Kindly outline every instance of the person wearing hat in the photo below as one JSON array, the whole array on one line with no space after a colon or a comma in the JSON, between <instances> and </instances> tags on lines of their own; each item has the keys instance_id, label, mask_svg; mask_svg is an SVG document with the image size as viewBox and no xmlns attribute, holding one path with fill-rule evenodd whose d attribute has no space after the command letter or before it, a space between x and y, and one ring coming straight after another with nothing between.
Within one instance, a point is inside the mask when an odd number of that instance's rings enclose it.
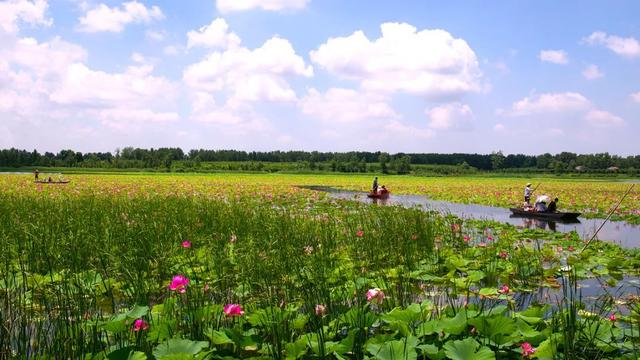
<instances>
[{"instance_id":1,"label":"person wearing hat","mask_svg":"<svg viewBox=\"0 0 640 360\"><path fill-rule=\"evenodd\" d=\"M374 177L374 179L372 187L372 193L376 194L378 190L378 177L376 177L378 176Z\"/></svg>"},{"instance_id":2,"label":"person wearing hat","mask_svg":"<svg viewBox=\"0 0 640 360\"><path fill-rule=\"evenodd\" d=\"M524 191L524 200L526 204L526 205L530 206L530 201L531 195L533 191L531 188L532 183L527 183L525 188Z\"/></svg>"}]
</instances>

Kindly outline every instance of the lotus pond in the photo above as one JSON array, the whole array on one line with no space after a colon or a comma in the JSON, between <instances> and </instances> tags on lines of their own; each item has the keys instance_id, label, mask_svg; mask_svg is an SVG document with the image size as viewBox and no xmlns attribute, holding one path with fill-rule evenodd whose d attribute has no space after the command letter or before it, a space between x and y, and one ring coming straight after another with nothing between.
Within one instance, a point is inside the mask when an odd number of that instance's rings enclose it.
<instances>
[{"instance_id":1,"label":"lotus pond","mask_svg":"<svg viewBox=\"0 0 640 360\"><path fill-rule=\"evenodd\" d=\"M316 184L355 189L367 187L368 177L232 175L204 176L73 176L68 185L34 185L29 176L0 175L0 358L77 359L514 359L526 358L558 359L637 358L640 351L640 301L634 280L640 269L640 251L596 241L583 251L584 242L575 232L566 234L520 228L494 222L466 220L414 208L371 206L358 202L332 199L325 194L293 186ZM597 184L588 188L597 196L611 196L625 190L619 183ZM419 178L390 178L398 191L418 190ZM583 296L583 283L598 284L596 295ZM487 185L468 182L468 188L485 191ZM638 199L635 193L625 206L637 209ZM596 193L601 185L608 195ZM579 185L560 183L569 188Z\"/></svg>"}]
</instances>

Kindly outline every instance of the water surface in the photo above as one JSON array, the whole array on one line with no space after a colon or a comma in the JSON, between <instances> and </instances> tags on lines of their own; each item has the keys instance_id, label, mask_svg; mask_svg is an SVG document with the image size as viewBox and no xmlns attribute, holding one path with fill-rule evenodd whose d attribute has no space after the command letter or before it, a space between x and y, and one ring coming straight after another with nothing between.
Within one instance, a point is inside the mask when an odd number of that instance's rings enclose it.
<instances>
[{"instance_id":1,"label":"water surface","mask_svg":"<svg viewBox=\"0 0 640 360\"><path fill-rule=\"evenodd\" d=\"M318 186L305 187L312 190L328 192L330 196L339 199L354 200L372 204L389 205L396 205L406 207L421 207L443 213L455 215L464 219L475 219L499 221L521 227L547 229L552 231L565 232L575 231L584 239L590 239L604 221L604 219L587 219L580 217L578 222L564 222L518 217L513 216L509 209L498 207L473 204L463 204L431 199L423 195L397 195L393 194L386 200L371 199L367 198L365 193ZM597 238L618 244L623 247L630 248L640 247L640 226L621 221L608 221L603 227L598 234Z\"/></svg>"}]
</instances>

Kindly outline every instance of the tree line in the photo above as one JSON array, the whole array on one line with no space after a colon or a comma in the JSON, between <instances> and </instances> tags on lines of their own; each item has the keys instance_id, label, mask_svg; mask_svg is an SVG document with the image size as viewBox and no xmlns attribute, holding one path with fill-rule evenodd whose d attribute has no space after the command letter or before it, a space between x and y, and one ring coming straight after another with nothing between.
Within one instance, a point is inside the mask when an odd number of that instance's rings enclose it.
<instances>
[{"instance_id":1,"label":"tree line","mask_svg":"<svg viewBox=\"0 0 640 360\"><path fill-rule=\"evenodd\" d=\"M376 164L376 169L382 172L409 173L414 165L444 165L484 171L495 170L522 170L564 172L623 171L635 174L640 167L640 155L624 157L607 153L587 154L579 154L564 152L554 155L547 153L539 155L510 154L506 155L499 151L488 154L475 154L455 153L449 154L427 153L396 153L355 151L351 152L285 151L251 152L235 150L192 150L186 153L181 148L169 148L147 149L127 147L112 152L90 152L84 153L71 150L62 150L57 153L21 150L13 148L0 150L0 167L8 168L31 167L62 167L132 169L197 169L205 163L220 162L230 163L239 162L253 164L250 169L260 171L262 163L296 163L296 169L323 170L339 172L367 172L369 164Z\"/></svg>"}]
</instances>

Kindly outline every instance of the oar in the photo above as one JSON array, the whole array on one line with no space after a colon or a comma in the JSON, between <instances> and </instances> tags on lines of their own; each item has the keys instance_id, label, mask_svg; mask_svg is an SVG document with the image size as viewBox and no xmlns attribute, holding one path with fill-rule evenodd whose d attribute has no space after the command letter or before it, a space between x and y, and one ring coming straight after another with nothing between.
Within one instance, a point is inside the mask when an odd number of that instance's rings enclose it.
<instances>
[{"instance_id":1,"label":"oar","mask_svg":"<svg viewBox=\"0 0 640 360\"><path fill-rule=\"evenodd\" d=\"M580 252L583 252L590 244L596 237L598 233L603 227L605 224L610 218L615 211L621 204L624 199L631 191L634 188L635 184L631 184L630 188L624 193L622 197L614 208L610 211L608 215L600 226L589 241L584 245Z\"/></svg>"},{"instance_id":2,"label":"oar","mask_svg":"<svg viewBox=\"0 0 640 360\"><path fill-rule=\"evenodd\" d=\"M532 191L531 193L532 195L541 184L540 182Z\"/></svg>"}]
</instances>

